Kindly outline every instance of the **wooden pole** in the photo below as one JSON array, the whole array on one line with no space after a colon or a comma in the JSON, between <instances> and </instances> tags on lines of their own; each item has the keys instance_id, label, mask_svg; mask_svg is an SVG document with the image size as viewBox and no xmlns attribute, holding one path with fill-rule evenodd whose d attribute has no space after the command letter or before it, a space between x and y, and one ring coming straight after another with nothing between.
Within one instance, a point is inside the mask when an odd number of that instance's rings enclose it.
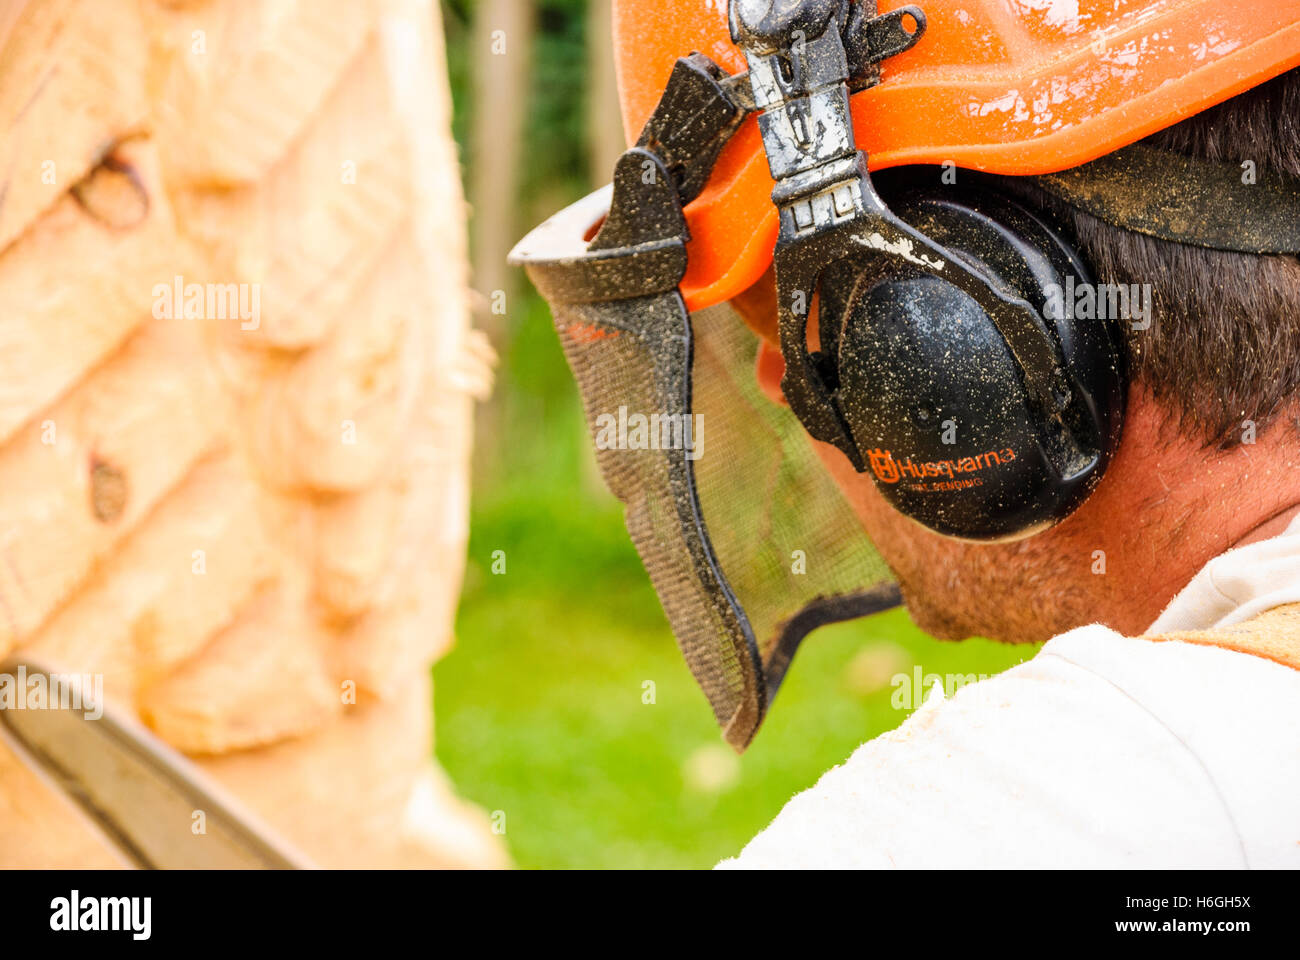
<instances>
[{"instance_id":1,"label":"wooden pole","mask_svg":"<svg viewBox=\"0 0 1300 960\"><path fill-rule=\"evenodd\" d=\"M518 237L520 225L517 215L519 175L524 153L525 120L530 99L530 75L535 17L534 0L480 0L476 7L471 58L473 65L470 168L469 172L474 289L479 296L479 322L497 347L503 346L506 333L505 316L498 305L504 303L507 310L518 285L517 270L506 265L506 256Z\"/></svg>"},{"instance_id":2,"label":"wooden pole","mask_svg":"<svg viewBox=\"0 0 1300 960\"><path fill-rule=\"evenodd\" d=\"M612 0L589 0L586 30L586 46L588 58L587 125L592 185L594 189L610 181L615 163L627 146L624 139L612 45Z\"/></svg>"}]
</instances>

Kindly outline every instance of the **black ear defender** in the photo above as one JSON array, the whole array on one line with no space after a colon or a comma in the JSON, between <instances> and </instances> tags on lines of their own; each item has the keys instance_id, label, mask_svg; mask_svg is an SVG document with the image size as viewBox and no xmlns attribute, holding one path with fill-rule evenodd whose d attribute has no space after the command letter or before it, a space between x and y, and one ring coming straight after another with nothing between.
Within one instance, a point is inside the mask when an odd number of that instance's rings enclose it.
<instances>
[{"instance_id":1,"label":"black ear defender","mask_svg":"<svg viewBox=\"0 0 1300 960\"><path fill-rule=\"evenodd\" d=\"M904 515L941 534L978 541L1027 536L1063 519L1093 491L1118 444L1126 390L1119 352L1104 322L1067 319L1066 293L1089 281L1084 263L1047 225L1014 202L981 192L919 190L886 205L855 142L848 80L858 88L879 81L878 63L915 45L926 29L925 13L911 5L860 23L866 3L850 7L846 0L735 0L729 6L730 37L744 51L780 222L773 256L785 399L810 435L840 448L859 472L869 472L885 497Z\"/></svg>"},{"instance_id":2,"label":"black ear defender","mask_svg":"<svg viewBox=\"0 0 1300 960\"><path fill-rule=\"evenodd\" d=\"M839 335L833 400L843 412L859 470L869 470L885 498L903 513L934 531L956 537L989 541L1027 536L1063 519L1080 506L1099 481L1120 442L1127 381L1121 346L1135 291L1097 287L1071 245L1032 211L995 190L990 179L963 170L960 185L938 185L919 170L883 172L877 179L889 187L890 208L912 227L976 270L992 288L1037 308L1072 394L1062 416L1048 415L1030 394L995 317L937 272L906 268L874 281L839 265L832 284L824 273L822 315ZM1300 181L1269 171L1243 190L1237 164L1191 158L1138 143L1066 171L1026 179L1077 210L1124 230L1191 247L1254 255L1300 255ZM1076 317L1075 299L1082 290L1091 309ZM1135 209L1131 197L1144 196L1149 202Z\"/></svg>"},{"instance_id":3,"label":"black ear defender","mask_svg":"<svg viewBox=\"0 0 1300 960\"><path fill-rule=\"evenodd\" d=\"M1058 233L1019 203L987 189L944 187L909 190L889 204L901 219L973 269L1000 293L1037 307L1069 395L1064 415L1045 410L1027 390L1022 370L996 323L977 301L938 272L907 263L885 275L867 275L841 265L821 283L820 321L838 326L837 400L863 464L884 497L900 512L937 533L970 540L1001 540L1028 536L1059 522L1080 506L1096 486L1119 444L1126 393L1126 380L1116 320L1094 315L1076 319L1073 299L1092 284L1086 265Z\"/></svg>"}]
</instances>

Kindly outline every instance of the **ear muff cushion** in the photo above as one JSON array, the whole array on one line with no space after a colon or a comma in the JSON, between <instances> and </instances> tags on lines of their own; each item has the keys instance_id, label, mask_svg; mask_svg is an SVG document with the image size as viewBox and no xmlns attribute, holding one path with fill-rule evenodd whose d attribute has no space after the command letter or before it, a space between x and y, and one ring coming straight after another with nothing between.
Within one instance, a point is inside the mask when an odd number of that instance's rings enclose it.
<instances>
[{"instance_id":1,"label":"ear muff cushion","mask_svg":"<svg viewBox=\"0 0 1300 960\"><path fill-rule=\"evenodd\" d=\"M882 494L902 512L937 532L968 539L1008 539L1029 535L1066 517L1093 490L1118 442L1124 402L1124 373L1110 322L1044 317L1080 389L1086 442L1076 451L1058 424L1045 421L1030 410L1018 366L994 324L974 300L937 275L902 271L868 289L854 289L842 322L839 361L840 401L855 439ZM1022 206L993 192L948 190L910 191L890 203L900 217L979 269L1004 293L1023 298L1042 312L1050 297L1091 282L1085 266L1060 236Z\"/></svg>"}]
</instances>

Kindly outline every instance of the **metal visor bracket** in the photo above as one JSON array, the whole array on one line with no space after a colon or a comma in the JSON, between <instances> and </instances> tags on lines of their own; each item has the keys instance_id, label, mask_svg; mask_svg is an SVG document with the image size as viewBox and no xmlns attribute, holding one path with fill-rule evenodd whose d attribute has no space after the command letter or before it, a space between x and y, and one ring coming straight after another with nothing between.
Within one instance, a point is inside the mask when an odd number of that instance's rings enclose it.
<instances>
[{"instance_id":1,"label":"metal visor bracket","mask_svg":"<svg viewBox=\"0 0 1300 960\"><path fill-rule=\"evenodd\" d=\"M894 215L873 187L865 155L856 148L849 105L849 79L869 76L880 60L908 49L924 34L926 20L919 7L907 7L859 23L871 5L840 0L733 0L730 9L731 38L745 53L764 146L775 187L771 197L779 212L779 233L774 254L781 346L787 368L781 386L788 402L814 437L839 447L860 472L867 467L844 417L839 397L837 317L824 310L814 346L809 343L809 319L827 299L820 294L824 274L856 275L858 289L869 290L879 278L920 271L942 277L975 300L989 314L1019 364L1027 390L1045 419L1058 421L1063 442L1073 443L1080 419L1070 407L1077 388L1060 365L1058 348L1039 314L1030 304L990 283L978 266L956 256Z\"/></svg>"}]
</instances>

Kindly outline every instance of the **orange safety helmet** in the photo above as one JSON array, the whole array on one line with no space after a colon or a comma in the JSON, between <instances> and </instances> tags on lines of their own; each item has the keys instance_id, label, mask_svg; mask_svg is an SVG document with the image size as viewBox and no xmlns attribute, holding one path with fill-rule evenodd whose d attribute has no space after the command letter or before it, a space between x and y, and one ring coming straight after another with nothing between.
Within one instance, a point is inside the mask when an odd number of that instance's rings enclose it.
<instances>
[{"instance_id":1,"label":"orange safety helmet","mask_svg":"<svg viewBox=\"0 0 1300 960\"><path fill-rule=\"evenodd\" d=\"M1023 175L1051 173L1094 160L1300 65L1300 0L925 0L920 4L927 20L925 42L884 62L881 83L851 96L855 136L874 170L905 164L951 164L1000 174ZM706 189L684 209L690 232L687 272L680 288L689 308L696 311L734 297L757 281L771 263L778 228L777 211L769 198L773 185L755 118L750 116L722 151ZM625 131L631 144L657 104L677 58L697 50L734 74L746 70L745 58L729 37L726 0L614 0L614 50ZM907 0L879 0L881 14L904 6Z\"/></svg>"}]
</instances>

